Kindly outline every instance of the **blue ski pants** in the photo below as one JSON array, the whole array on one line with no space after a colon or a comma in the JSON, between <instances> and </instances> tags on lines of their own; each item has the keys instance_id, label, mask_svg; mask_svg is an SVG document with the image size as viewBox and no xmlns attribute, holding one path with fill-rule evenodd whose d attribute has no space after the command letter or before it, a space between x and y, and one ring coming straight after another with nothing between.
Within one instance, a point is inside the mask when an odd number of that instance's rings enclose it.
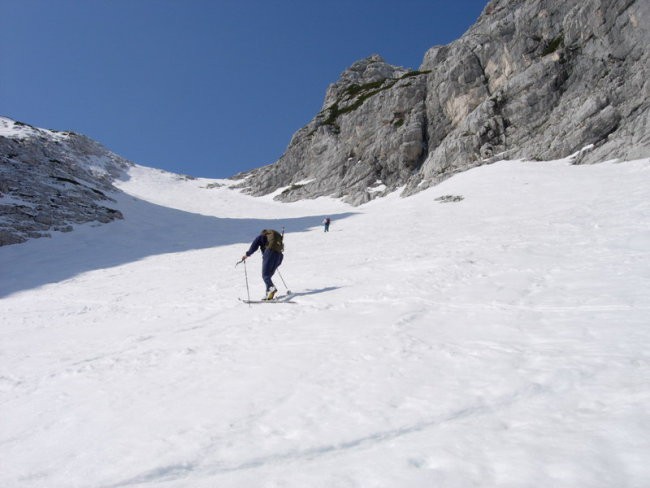
<instances>
[{"instance_id":1,"label":"blue ski pants","mask_svg":"<svg viewBox=\"0 0 650 488\"><path fill-rule=\"evenodd\" d=\"M271 279L277 269L281 264L283 260L283 254L276 251L270 249L266 249L263 254L262 273L262 277L264 282L266 286L267 291L274 285Z\"/></svg>"}]
</instances>

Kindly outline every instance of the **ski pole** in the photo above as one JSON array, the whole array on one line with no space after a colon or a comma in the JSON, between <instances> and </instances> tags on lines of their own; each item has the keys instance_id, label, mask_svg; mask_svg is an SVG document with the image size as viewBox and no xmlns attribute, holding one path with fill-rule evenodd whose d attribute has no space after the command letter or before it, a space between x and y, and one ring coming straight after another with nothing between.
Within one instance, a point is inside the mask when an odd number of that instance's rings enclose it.
<instances>
[{"instance_id":1,"label":"ski pole","mask_svg":"<svg viewBox=\"0 0 650 488\"><path fill-rule=\"evenodd\" d=\"M287 294L291 294L291 292L288 288L286 283L279 269L277 271L285 287Z\"/></svg>"},{"instance_id":2,"label":"ski pole","mask_svg":"<svg viewBox=\"0 0 650 488\"><path fill-rule=\"evenodd\" d=\"M283 283L286 290L287 294L291 294L291 292L288 288L284 279L279 269L277 271ZM282 230L282 238L284 238L285 231L285 227L283 225Z\"/></svg>"},{"instance_id":3,"label":"ski pole","mask_svg":"<svg viewBox=\"0 0 650 488\"><path fill-rule=\"evenodd\" d=\"M247 272L246 262L245 259L240 260L242 261L237 262L235 266L236 266L243 262L244 264L245 276L245 280L246 284L247 294L249 305L249 307L251 307L250 298L250 294L248 281Z\"/></svg>"}]
</instances>

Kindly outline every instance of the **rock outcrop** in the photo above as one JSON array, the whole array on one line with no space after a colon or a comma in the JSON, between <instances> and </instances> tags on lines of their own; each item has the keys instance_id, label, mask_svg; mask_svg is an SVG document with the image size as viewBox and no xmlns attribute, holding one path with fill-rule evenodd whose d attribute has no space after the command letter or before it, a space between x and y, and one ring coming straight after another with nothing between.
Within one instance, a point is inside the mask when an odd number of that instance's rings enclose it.
<instances>
[{"instance_id":1,"label":"rock outcrop","mask_svg":"<svg viewBox=\"0 0 650 488\"><path fill-rule=\"evenodd\" d=\"M99 144L84 136L68 132L60 132L40 129L0 116L0 246L23 242L30 238L48 236L51 231L71 231L73 225L91 222L105 223L123 218L121 212L113 207L114 200L110 194L118 190L111 184L131 163L112 153Z\"/></svg>"},{"instance_id":2,"label":"rock outcrop","mask_svg":"<svg viewBox=\"0 0 650 488\"><path fill-rule=\"evenodd\" d=\"M239 186L252 195L263 195L284 189L276 198L285 202L331 195L357 205L402 187L404 196L420 191L462 170L501 159L555 159L579 152L575 162L588 163L616 158L623 160L650 156L650 2L644 0L494 0L488 4L475 25L455 43L429 49L418 71L389 65L377 54L354 64L327 91L321 112L293 137L284 155L274 164L234 176L242 180Z\"/></svg>"}]
</instances>

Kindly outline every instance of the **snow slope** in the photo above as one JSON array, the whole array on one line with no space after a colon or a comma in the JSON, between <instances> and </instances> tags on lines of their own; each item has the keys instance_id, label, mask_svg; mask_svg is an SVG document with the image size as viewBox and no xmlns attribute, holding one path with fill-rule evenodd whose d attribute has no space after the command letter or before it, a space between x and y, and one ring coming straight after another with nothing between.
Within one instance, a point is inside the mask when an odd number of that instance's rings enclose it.
<instances>
[{"instance_id":1,"label":"snow slope","mask_svg":"<svg viewBox=\"0 0 650 488\"><path fill-rule=\"evenodd\" d=\"M186 179L138 166L121 185L120 207L125 220L0 249L0 487L17 487L193 487L608 487L650 487L650 160L575 167L567 160L541 163L503 162L471 170L406 200L393 195L355 209L328 198L290 204L248 197L223 187L206 189L212 181ZM236 268L235 264L262 227L284 227L287 233L282 277L296 294L293 303L246 306L236 299L246 296L245 271L253 297L262 296L259 254ZM333 217L328 235L319 225L325 215ZM449 194L465 199L445 204L435 199Z\"/></svg>"}]
</instances>

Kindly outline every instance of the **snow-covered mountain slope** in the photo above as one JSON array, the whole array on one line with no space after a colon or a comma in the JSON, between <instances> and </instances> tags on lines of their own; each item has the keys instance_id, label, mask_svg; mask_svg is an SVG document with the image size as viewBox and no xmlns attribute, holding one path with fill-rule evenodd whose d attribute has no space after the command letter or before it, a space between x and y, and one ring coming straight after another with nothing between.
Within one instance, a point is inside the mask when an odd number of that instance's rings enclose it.
<instances>
[{"instance_id":1,"label":"snow-covered mountain slope","mask_svg":"<svg viewBox=\"0 0 650 488\"><path fill-rule=\"evenodd\" d=\"M650 258L650 159L576 167L569 162L503 162L470 170L405 200L392 196L354 208L328 198L282 205L268 197L254 199L204 180L188 180L155 170L133 166L117 206L126 218L100 227L80 226L75 231L0 249L0 487L326 487L644 487L650 485ZM246 296L246 273L253 297L262 295L259 254L236 268L235 264L262 227L284 227L287 233L282 277L296 294L291 303L246 306L236 299ZM319 224L326 214L334 219L327 234Z\"/></svg>"}]
</instances>

